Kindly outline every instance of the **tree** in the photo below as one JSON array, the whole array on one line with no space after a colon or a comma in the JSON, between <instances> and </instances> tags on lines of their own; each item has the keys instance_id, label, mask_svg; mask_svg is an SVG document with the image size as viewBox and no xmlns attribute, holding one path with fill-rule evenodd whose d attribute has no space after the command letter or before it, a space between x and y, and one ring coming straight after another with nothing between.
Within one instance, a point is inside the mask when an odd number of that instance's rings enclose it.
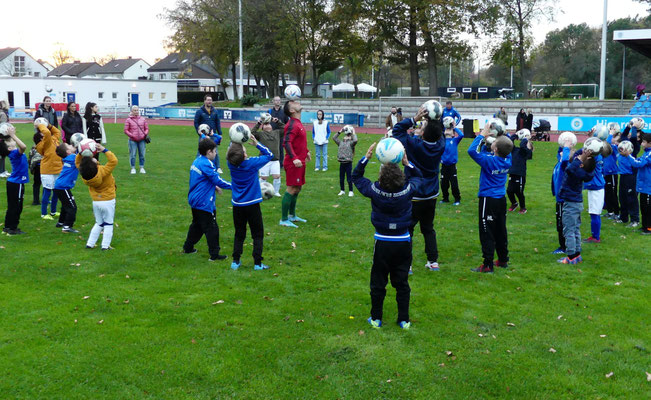
<instances>
[{"instance_id":1,"label":"tree","mask_svg":"<svg viewBox=\"0 0 651 400\"><path fill-rule=\"evenodd\" d=\"M95 56L91 58L92 61L97 63L100 65L104 65L109 62L117 59L120 57L115 53L110 53L105 56L101 57L99 57Z\"/></svg>"},{"instance_id":2,"label":"tree","mask_svg":"<svg viewBox=\"0 0 651 400\"><path fill-rule=\"evenodd\" d=\"M67 49L64 49L61 43L57 43L58 47L55 51L52 56L55 64L55 68L70 61L72 61L73 57Z\"/></svg>"},{"instance_id":3,"label":"tree","mask_svg":"<svg viewBox=\"0 0 651 400\"><path fill-rule=\"evenodd\" d=\"M513 40L514 49L518 60L521 89L525 92L525 97L528 97L528 86L526 80L525 70L526 66L526 56L531 47L532 43L530 29L534 21L540 18L553 19L554 10L553 5L553 0L503 0L501 1L505 26L505 40Z\"/></svg>"}]
</instances>

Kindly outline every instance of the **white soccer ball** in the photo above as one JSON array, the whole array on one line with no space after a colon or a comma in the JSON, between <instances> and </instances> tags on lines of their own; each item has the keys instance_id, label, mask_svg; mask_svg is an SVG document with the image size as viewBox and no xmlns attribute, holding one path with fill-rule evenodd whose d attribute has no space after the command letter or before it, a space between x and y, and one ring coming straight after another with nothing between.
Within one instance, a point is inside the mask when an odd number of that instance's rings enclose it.
<instances>
[{"instance_id":1,"label":"white soccer ball","mask_svg":"<svg viewBox=\"0 0 651 400\"><path fill-rule=\"evenodd\" d=\"M207 124L201 124L200 126L199 124L198 133L200 134L209 135L211 130L210 126Z\"/></svg>"},{"instance_id":2,"label":"white soccer ball","mask_svg":"<svg viewBox=\"0 0 651 400\"><path fill-rule=\"evenodd\" d=\"M239 143L243 143L248 141L251 135L251 132L249 127L243 123L235 123L230 127L229 131L229 135L232 142Z\"/></svg>"},{"instance_id":3,"label":"white soccer ball","mask_svg":"<svg viewBox=\"0 0 651 400\"><path fill-rule=\"evenodd\" d=\"M260 182L261 194L264 200L266 200L270 199L275 195L275 191L273 185L266 181Z\"/></svg>"},{"instance_id":4,"label":"white soccer ball","mask_svg":"<svg viewBox=\"0 0 651 400\"><path fill-rule=\"evenodd\" d=\"M261 113L259 121L262 124L267 124L271 122L272 118L271 114L264 112L266 113Z\"/></svg>"},{"instance_id":5,"label":"white soccer ball","mask_svg":"<svg viewBox=\"0 0 651 400\"><path fill-rule=\"evenodd\" d=\"M71 136L70 140L70 144L74 146L74 147L78 147L79 144L85 139L87 139L86 135L85 135L82 133L75 133Z\"/></svg>"},{"instance_id":6,"label":"white soccer ball","mask_svg":"<svg viewBox=\"0 0 651 400\"><path fill-rule=\"evenodd\" d=\"M488 121L489 127L489 131L490 135L495 136L501 136L506 134L506 127L504 123L501 119L497 118L493 118Z\"/></svg>"},{"instance_id":7,"label":"white soccer ball","mask_svg":"<svg viewBox=\"0 0 651 400\"><path fill-rule=\"evenodd\" d=\"M0 136L4 137L8 137L8 133L9 129L13 126L9 123L5 122L1 123L0 124Z\"/></svg>"},{"instance_id":8,"label":"white soccer ball","mask_svg":"<svg viewBox=\"0 0 651 400\"><path fill-rule=\"evenodd\" d=\"M301 97L301 92L300 88L296 85L291 84L287 86L284 91L284 94L287 99L293 100L297 99Z\"/></svg>"},{"instance_id":9,"label":"white soccer ball","mask_svg":"<svg viewBox=\"0 0 651 400\"><path fill-rule=\"evenodd\" d=\"M447 116L443 118L443 125L445 129L451 129L455 127L455 121L453 117Z\"/></svg>"},{"instance_id":10,"label":"white soccer ball","mask_svg":"<svg viewBox=\"0 0 651 400\"><path fill-rule=\"evenodd\" d=\"M346 125L342 128L341 132L346 135L351 135L355 133L355 130L353 126L351 125Z\"/></svg>"},{"instance_id":11,"label":"white soccer ball","mask_svg":"<svg viewBox=\"0 0 651 400\"><path fill-rule=\"evenodd\" d=\"M594 156L601 154L601 153L603 146L603 141L596 137L592 137L587 139L583 146L584 149L591 150Z\"/></svg>"},{"instance_id":12,"label":"white soccer ball","mask_svg":"<svg viewBox=\"0 0 651 400\"><path fill-rule=\"evenodd\" d=\"M526 128L524 129L519 130L521 131L516 132L516 134L520 140L521 140L525 139L530 140L531 136L531 132L527 129Z\"/></svg>"},{"instance_id":13,"label":"white soccer ball","mask_svg":"<svg viewBox=\"0 0 651 400\"><path fill-rule=\"evenodd\" d=\"M599 138L602 141L607 139L609 134L609 130L607 126L599 124L593 128L593 137Z\"/></svg>"},{"instance_id":14,"label":"white soccer ball","mask_svg":"<svg viewBox=\"0 0 651 400\"><path fill-rule=\"evenodd\" d=\"M645 123L644 119L638 117L632 119L633 125L636 129L643 129L645 125Z\"/></svg>"},{"instance_id":15,"label":"white soccer ball","mask_svg":"<svg viewBox=\"0 0 651 400\"><path fill-rule=\"evenodd\" d=\"M620 127L619 123L613 122L612 122L608 124L609 133L612 134L614 134L619 133L621 128Z\"/></svg>"},{"instance_id":16,"label":"white soccer ball","mask_svg":"<svg viewBox=\"0 0 651 400\"><path fill-rule=\"evenodd\" d=\"M385 138L380 141L376 147L375 153L377 157L381 164L394 163L400 163L404 157L405 151L404 147L400 141L394 138Z\"/></svg>"},{"instance_id":17,"label":"white soccer ball","mask_svg":"<svg viewBox=\"0 0 651 400\"><path fill-rule=\"evenodd\" d=\"M632 142L625 140L627 141L622 141L618 146L618 150L621 154L623 152L628 153L632 153L632 152L634 149Z\"/></svg>"},{"instance_id":18,"label":"white soccer ball","mask_svg":"<svg viewBox=\"0 0 651 400\"><path fill-rule=\"evenodd\" d=\"M421 106L424 107L427 112L427 117L431 120L435 120L440 119L441 116L443 111L443 108L439 102L435 100L428 100Z\"/></svg>"},{"instance_id":19,"label":"white soccer ball","mask_svg":"<svg viewBox=\"0 0 651 400\"><path fill-rule=\"evenodd\" d=\"M34 126L37 127L42 124L46 126L46 128L49 124L49 122L46 118L40 117L34 120Z\"/></svg>"},{"instance_id":20,"label":"white soccer ball","mask_svg":"<svg viewBox=\"0 0 651 400\"><path fill-rule=\"evenodd\" d=\"M575 134L571 132L564 132L560 134L558 138L558 143L560 147L564 146L565 141L569 139L571 142L571 147L575 146L577 142L577 138Z\"/></svg>"},{"instance_id":21,"label":"white soccer ball","mask_svg":"<svg viewBox=\"0 0 651 400\"><path fill-rule=\"evenodd\" d=\"M96 154L98 153L97 144L94 139L84 139L79 143L78 148L78 152L84 157L91 157Z\"/></svg>"}]
</instances>

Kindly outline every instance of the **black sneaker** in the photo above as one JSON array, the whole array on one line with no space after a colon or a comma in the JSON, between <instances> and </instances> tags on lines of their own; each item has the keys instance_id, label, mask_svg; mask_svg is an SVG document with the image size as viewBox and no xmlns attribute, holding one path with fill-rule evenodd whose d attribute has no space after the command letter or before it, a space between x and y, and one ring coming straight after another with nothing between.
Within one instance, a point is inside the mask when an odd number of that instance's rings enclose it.
<instances>
[{"instance_id":1,"label":"black sneaker","mask_svg":"<svg viewBox=\"0 0 651 400\"><path fill-rule=\"evenodd\" d=\"M86 245L86 249L92 249L96 246L90 246Z\"/></svg>"},{"instance_id":2,"label":"black sneaker","mask_svg":"<svg viewBox=\"0 0 651 400\"><path fill-rule=\"evenodd\" d=\"M40 200L39 202L35 201L34 201L30 204L33 206L39 206L41 205Z\"/></svg>"},{"instance_id":3,"label":"black sneaker","mask_svg":"<svg viewBox=\"0 0 651 400\"><path fill-rule=\"evenodd\" d=\"M197 253L197 250L198 249L194 248L190 251L183 250L183 253L186 254L192 254Z\"/></svg>"},{"instance_id":4,"label":"black sneaker","mask_svg":"<svg viewBox=\"0 0 651 400\"><path fill-rule=\"evenodd\" d=\"M221 261L226 259L228 257L225 255L217 255L217 256L209 258L209 261Z\"/></svg>"},{"instance_id":5,"label":"black sneaker","mask_svg":"<svg viewBox=\"0 0 651 400\"><path fill-rule=\"evenodd\" d=\"M449 200L447 199L443 199L439 202L442 203L449 203Z\"/></svg>"},{"instance_id":6,"label":"black sneaker","mask_svg":"<svg viewBox=\"0 0 651 400\"><path fill-rule=\"evenodd\" d=\"M16 235L26 234L27 233L23 231L18 228L16 229L11 229L6 232L7 234L11 236Z\"/></svg>"},{"instance_id":7,"label":"black sneaker","mask_svg":"<svg viewBox=\"0 0 651 400\"><path fill-rule=\"evenodd\" d=\"M63 223L57 222L55 226L55 228L61 228L65 225Z\"/></svg>"},{"instance_id":8,"label":"black sneaker","mask_svg":"<svg viewBox=\"0 0 651 400\"><path fill-rule=\"evenodd\" d=\"M5 227L2 229L2 233L8 233L11 229Z\"/></svg>"},{"instance_id":9,"label":"black sneaker","mask_svg":"<svg viewBox=\"0 0 651 400\"><path fill-rule=\"evenodd\" d=\"M73 228L69 227L64 227L62 230L63 233L79 233L79 231Z\"/></svg>"},{"instance_id":10,"label":"black sneaker","mask_svg":"<svg viewBox=\"0 0 651 400\"><path fill-rule=\"evenodd\" d=\"M508 268L508 262L502 262L498 260L495 260L493 265L501 268Z\"/></svg>"}]
</instances>

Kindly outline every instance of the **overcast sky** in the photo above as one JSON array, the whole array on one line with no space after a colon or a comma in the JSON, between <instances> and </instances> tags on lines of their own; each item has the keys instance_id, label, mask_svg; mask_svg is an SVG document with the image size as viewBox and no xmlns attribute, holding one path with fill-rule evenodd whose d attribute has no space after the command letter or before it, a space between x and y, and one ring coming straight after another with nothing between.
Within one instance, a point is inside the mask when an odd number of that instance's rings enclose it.
<instances>
[{"instance_id":1,"label":"overcast sky","mask_svg":"<svg viewBox=\"0 0 651 400\"><path fill-rule=\"evenodd\" d=\"M116 0L101 3L91 2L72 2L67 5L57 2L39 0L27 2L12 0L3 0L2 13L3 11L2 32L0 36L0 47L21 47L34 57L51 61L53 52L60 46L69 51L72 56L83 61L89 61L93 56L102 57L112 53L122 57L144 58L149 64L166 55L163 42L171 33L165 23L157 16L163 12L164 7L172 8L177 0ZM551 30L561 28L571 23L580 23L585 22L592 26L601 26L603 15L603 0L558 0L558 9L555 22L551 23L543 21L534 24L533 32L537 43L543 41L547 32ZM646 15L646 6L632 0L609 0L608 20L612 20L629 16Z\"/></svg>"}]
</instances>

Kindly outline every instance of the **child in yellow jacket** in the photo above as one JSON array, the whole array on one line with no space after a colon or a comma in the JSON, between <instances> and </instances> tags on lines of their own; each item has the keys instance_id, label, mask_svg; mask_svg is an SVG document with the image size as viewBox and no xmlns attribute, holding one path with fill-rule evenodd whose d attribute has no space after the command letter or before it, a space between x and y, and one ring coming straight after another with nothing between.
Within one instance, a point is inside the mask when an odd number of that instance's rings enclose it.
<instances>
[{"instance_id":1,"label":"child in yellow jacket","mask_svg":"<svg viewBox=\"0 0 651 400\"><path fill-rule=\"evenodd\" d=\"M89 188L90 195L93 201L93 211L96 222L92 229L85 248L94 248L103 229L103 237L101 247L102 250L109 250L113 234L113 226L115 210L116 196L116 187L114 178L112 172L118 164L118 160L116 156L101 145L97 143L97 149L105 154L108 161L106 165L102 165L93 157L82 157L80 153L76 156L75 163L80 172L83 181Z\"/></svg>"},{"instance_id":2,"label":"child in yellow jacket","mask_svg":"<svg viewBox=\"0 0 651 400\"><path fill-rule=\"evenodd\" d=\"M62 160L56 153L56 148L61 142L61 134L59 129L51 125L39 124L40 118L34 121L38 132L34 134L34 139L38 153L42 155L41 165L40 170L43 189L43 194L41 204L41 218L48 220L53 220L53 217L59 215L56 211L57 205L57 198L54 192L54 185L62 169ZM50 213L48 216L47 207L50 202L50 195L52 195Z\"/></svg>"}]
</instances>

